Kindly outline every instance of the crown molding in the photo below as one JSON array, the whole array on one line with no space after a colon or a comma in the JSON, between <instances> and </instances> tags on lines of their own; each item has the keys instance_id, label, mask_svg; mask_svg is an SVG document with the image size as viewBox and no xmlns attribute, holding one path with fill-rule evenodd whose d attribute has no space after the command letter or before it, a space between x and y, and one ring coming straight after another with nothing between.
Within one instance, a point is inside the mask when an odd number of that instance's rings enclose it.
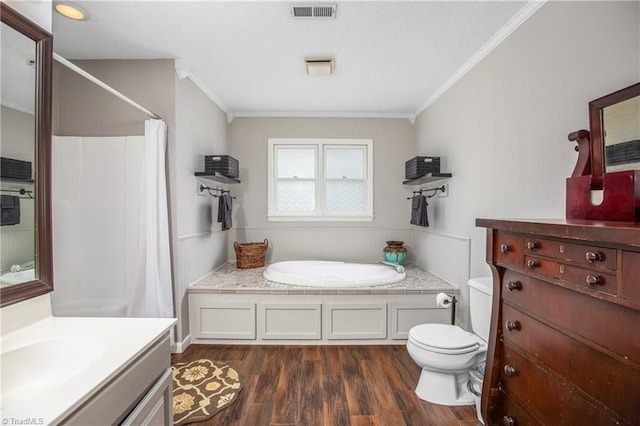
<instances>
[{"instance_id":1,"label":"crown molding","mask_svg":"<svg viewBox=\"0 0 640 426\"><path fill-rule=\"evenodd\" d=\"M316 112L297 112L293 111L271 112L246 111L244 112L233 112L233 117L238 118L372 118L395 119L407 119L413 123L416 115L408 113L402 113L364 112L324 112L320 111Z\"/></svg>"}]
</instances>

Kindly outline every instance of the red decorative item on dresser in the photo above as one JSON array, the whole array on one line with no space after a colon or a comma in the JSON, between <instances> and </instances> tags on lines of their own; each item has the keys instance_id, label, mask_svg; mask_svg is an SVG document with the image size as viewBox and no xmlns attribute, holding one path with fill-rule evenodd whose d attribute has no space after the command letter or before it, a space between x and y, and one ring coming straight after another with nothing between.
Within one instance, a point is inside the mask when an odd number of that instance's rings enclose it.
<instances>
[{"instance_id":1,"label":"red decorative item on dresser","mask_svg":"<svg viewBox=\"0 0 640 426\"><path fill-rule=\"evenodd\" d=\"M576 149L579 153L577 163L572 175L566 182L566 219L578 219L640 222L640 164L640 83L639 83L593 101L589 103L590 132L582 130L569 134L569 140L578 142ZM592 191L601 191L602 202L593 202Z\"/></svg>"}]
</instances>

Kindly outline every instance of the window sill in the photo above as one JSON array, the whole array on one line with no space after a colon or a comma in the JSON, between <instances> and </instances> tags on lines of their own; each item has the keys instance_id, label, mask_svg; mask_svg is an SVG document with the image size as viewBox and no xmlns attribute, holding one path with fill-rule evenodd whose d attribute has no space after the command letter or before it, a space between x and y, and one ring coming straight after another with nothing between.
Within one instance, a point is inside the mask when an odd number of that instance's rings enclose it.
<instances>
[{"instance_id":1,"label":"window sill","mask_svg":"<svg viewBox=\"0 0 640 426\"><path fill-rule=\"evenodd\" d=\"M271 222L372 222L376 216L267 216L267 220Z\"/></svg>"}]
</instances>

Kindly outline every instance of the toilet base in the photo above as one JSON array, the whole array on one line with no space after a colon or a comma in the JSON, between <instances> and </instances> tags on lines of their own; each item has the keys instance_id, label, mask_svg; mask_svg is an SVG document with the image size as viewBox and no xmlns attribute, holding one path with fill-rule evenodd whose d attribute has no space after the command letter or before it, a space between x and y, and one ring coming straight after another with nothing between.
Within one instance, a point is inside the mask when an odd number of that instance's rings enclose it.
<instances>
[{"instance_id":1,"label":"toilet base","mask_svg":"<svg viewBox=\"0 0 640 426\"><path fill-rule=\"evenodd\" d=\"M468 372L454 373L443 373L423 369L415 390L416 395L421 399L425 401L441 405L453 406L470 405L475 405L475 399L473 394L468 390L467 385L469 378Z\"/></svg>"}]
</instances>

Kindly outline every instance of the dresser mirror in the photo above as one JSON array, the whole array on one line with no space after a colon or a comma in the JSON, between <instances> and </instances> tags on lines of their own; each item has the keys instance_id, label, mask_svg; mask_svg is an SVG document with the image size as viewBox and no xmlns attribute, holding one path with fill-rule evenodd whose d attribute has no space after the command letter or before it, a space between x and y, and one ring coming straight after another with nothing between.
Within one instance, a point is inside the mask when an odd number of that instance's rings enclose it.
<instances>
[{"instance_id":1,"label":"dresser mirror","mask_svg":"<svg viewBox=\"0 0 640 426\"><path fill-rule=\"evenodd\" d=\"M640 170L640 83L639 83L594 100L589 103L589 112L591 139L591 156L592 176L600 177L605 173L610 173L629 170Z\"/></svg>"},{"instance_id":2,"label":"dresser mirror","mask_svg":"<svg viewBox=\"0 0 640 426\"><path fill-rule=\"evenodd\" d=\"M0 256L1 260L0 283L0 303L2 307L53 291L51 216L50 206L51 194L50 172L51 154L51 92L52 70L52 36L47 32L4 3L0 3L1 47L1 128L0 153L2 157L0 185L2 197L2 225L0 229Z\"/></svg>"}]
</instances>

